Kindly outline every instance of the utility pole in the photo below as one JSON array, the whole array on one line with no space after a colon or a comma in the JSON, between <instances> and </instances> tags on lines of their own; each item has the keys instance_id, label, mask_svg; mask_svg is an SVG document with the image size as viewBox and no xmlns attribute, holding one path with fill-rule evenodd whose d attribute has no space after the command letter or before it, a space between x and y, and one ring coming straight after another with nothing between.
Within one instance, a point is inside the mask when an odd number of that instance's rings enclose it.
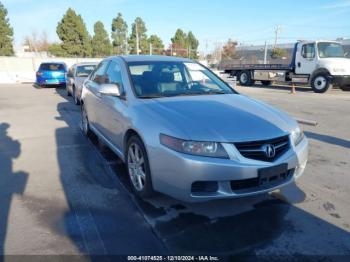
<instances>
[{"instance_id":1,"label":"utility pole","mask_svg":"<svg viewBox=\"0 0 350 262\"><path fill-rule=\"evenodd\" d=\"M189 45L188 47L188 58L190 58L190 53L191 49Z\"/></svg>"},{"instance_id":2,"label":"utility pole","mask_svg":"<svg viewBox=\"0 0 350 262\"><path fill-rule=\"evenodd\" d=\"M267 43L265 40L264 54L264 64L267 64Z\"/></svg>"},{"instance_id":3,"label":"utility pole","mask_svg":"<svg viewBox=\"0 0 350 262\"><path fill-rule=\"evenodd\" d=\"M150 43L149 46L149 55L152 55L152 43Z\"/></svg>"},{"instance_id":4,"label":"utility pole","mask_svg":"<svg viewBox=\"0 0 350 262\"><path fill-rule=\"evenodd\" d=\"M138 24L136 19L135 25L136 29L135 27L136 31L136 54L139 55L139 41L138 28Z\"/></svg>"},{"instance_id":5,"label":"utility pole","mask_svg":"<svg viewBox=\"0 0 350 262\"><path fill-rule=\"evenodd\" d=\"M274 49L275 49L277 45L278 35L281 31L282 30L281 25L280 27L279 25L275 27L275 36Z\"/></svg>"}]
</instances>

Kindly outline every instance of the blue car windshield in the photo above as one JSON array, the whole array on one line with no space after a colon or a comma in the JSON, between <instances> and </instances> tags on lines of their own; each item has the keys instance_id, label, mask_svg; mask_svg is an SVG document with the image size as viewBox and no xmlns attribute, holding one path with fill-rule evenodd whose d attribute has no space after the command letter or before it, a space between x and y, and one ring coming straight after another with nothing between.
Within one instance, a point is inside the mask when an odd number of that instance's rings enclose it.
<instances>
[{"instance_id":1,"label":"blue car windshield","mask_svg":"<svg viewBox=\"0 0 350 262\"><path fill-rule=\"evenodd\" d=\"M143 62L129 62L128 64L132 80L136 95L141 98L167 97L174 96L201 95L224 94L235 94L236 92L229 86L208 69L195 62L162 62L147 61Z\"/></svg>"},{"instance_id":2,"label":"blue car windshield","mask_svg":"<svg viewBox=\"0 0 350 262\"><path fill-rule=\"evenodd\" d=\"M45 64L41 64L39 70L44 71L65 71L65 66L63 64L51 63L43 63Z\"/></svg>"}]
</instances>

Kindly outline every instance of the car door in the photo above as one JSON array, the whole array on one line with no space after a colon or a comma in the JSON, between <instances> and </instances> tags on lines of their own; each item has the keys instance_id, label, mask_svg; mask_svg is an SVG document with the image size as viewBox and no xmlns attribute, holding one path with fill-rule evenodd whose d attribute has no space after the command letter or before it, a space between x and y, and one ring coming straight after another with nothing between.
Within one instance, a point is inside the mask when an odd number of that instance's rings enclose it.
<instances>
[{"instance_id":1,"label":"car door","mask_svg":"<svg viewBox=\"0 0 350 262\"><path fill-rule=\"evenodd\" d=\"M312 74L312 73L316 68L316 55L315 44L313 43L308 43L301 45L297 51L296 62L296 73L299 74Z\"/></svg>"},{"instance_id":2,"label":"car door","mask_svg":"<svg viewBox=\"0 0 350 262\"><path fill-rule=\"evenodd\" d=\"M112 60L110 63L106 73L105 79L106 83L111 84L115 84L119 86L121 94L124 94L120 97L110 96L106 95L102 95L101 100L100 117L99 122L101 122L103 133L107 139L111 142L116 149L121 152L123 144L123 131L125 130L127 109L127 102L125 98L124 87L124 83L122 73L122 68L120 63L116 60Z\"/></svg>"},{"instance_id":3,"label":"car door","mask_svg":"<svg viewBox=\"0 0 350 262\"><path fill-rule=\"evenodd\" d=\"M101 118L99 115L101 115L101 95L99 92L101 84L105 83L105 74L109 64L109 60L103 60L97 67L85 84L86 92L84 98L84 104L88 117L90 125L101 133L102 127L100 122Z\"/></svg>"}]
</instances>

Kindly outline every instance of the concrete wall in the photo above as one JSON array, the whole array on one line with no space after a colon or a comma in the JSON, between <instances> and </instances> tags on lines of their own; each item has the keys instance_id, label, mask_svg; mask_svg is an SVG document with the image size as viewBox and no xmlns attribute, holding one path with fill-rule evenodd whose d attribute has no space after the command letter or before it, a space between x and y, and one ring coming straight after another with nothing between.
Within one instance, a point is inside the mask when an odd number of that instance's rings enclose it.
<instances>
[{"instance_id":1,"label":"concrete wall","mask_svg":"<svg viewBox=\"0 0 350 262\"><path fill-rule=\"evenodd\" d=\"M31 82L35 82L35 73L42 62L65 62L67 65L69 67L76 63L81 62L97 62L102 59L88 58L47 58L13 57L0 57L0 83L12 83Z\"/></svg>"}]
</instances>

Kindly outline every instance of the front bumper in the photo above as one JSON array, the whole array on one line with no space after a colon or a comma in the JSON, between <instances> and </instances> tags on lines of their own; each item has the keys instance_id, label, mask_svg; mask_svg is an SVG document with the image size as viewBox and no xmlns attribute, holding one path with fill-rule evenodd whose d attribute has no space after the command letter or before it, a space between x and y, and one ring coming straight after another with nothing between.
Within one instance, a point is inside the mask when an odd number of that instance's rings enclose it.
<instances>
[{"instance_id":1,"label":"front bumper","mask_svg":"<svg viewBox=\"0 0 350 262\"><path fill-rule=\"evenodd\" d=\"M214 199L239 197L248 196L269 192L291 183L301 176L305 168L308 156L308 142L305 137L297 147L292 147L279 158L272 163L249 159L239 156L239 159L220 159L187 155L173 151L163 146L156 147L152 147L148 151L151 168L153 186L155 190L181 200L188 202L206 201ZM259 170L263 168L280 165L287 164L288 168L288 175L285 179L276 181L264 186L236 187L237 183L239 184L251 182L257 179ZM208 184L210 190L197 191L193 187L201 183ZM218 187L213 187L214 183Z\"/></svg>"},{"instance_id":2,"label":"front bumper","mask_svg":"<svg viewBox=\"0 0 350 262\"><path fill-rule=\"evenodd\" d=\"M332 84L336 85L337 86L350 86L350 75L344 75L340 76L331 76L331 80Z\"/></svg>"}]
</instances>

